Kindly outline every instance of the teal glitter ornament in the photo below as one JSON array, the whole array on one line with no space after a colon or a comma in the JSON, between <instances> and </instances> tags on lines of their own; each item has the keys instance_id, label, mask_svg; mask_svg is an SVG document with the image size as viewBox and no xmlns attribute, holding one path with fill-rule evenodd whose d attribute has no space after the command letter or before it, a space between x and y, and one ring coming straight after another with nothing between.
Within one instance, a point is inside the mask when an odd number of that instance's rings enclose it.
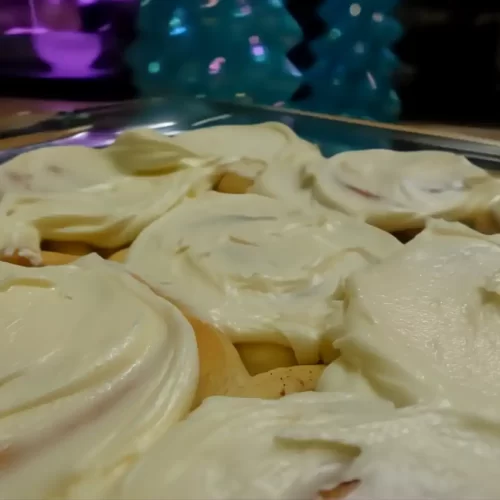
<instances>
[{"instance_id":1,"label":"teal glitter ornament","mask_svg":"<svg viewBox=\"0 0 500 500\"><path fill-rule=\"evenodd\" d=\"M138 24L138 39L129 51L128 60L134 72L136 84L142 94L148 96L180 92L222 100L238 100L263 104L274 104L288 101L301 83L301 74L288 59L287 52L302 39L302 31L281 0L142 0Z\"/></svg>"},{"instance_id":2,"label":"teal glitter ornament","mask_svg":"<svg viewBox=\"0 0 500 500\"><path fill-rule=\"evenodd\" d=\"M393 86L393 78L399 62L390 49L402 33L401 26L391 14L398 0L368 0L356 2L349 0L325 0L318 9L318 13L328 26L327 34L309 44L317 62L304 75L305 81L311 90L310 96L298 104L301 108L332 114L337 114L383 121L394 121L399 115L399 100Z\"/></svg>"}]
</instances>

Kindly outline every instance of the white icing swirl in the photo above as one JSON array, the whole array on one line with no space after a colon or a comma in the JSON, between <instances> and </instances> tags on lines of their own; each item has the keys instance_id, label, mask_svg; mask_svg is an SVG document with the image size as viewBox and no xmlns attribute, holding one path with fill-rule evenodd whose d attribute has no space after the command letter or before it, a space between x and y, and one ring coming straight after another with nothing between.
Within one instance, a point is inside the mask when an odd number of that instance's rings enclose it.
<instances>
[{"instance_id":1,"label":"white icing swirl","mask_svg":"<svg viewBox=\"0 0 500 500\"><path fill-rule=\"evenodd\" d=\"M327 218L317 215L307 215L281 201L252 194L236 195L210 193L196 199L187 200L143 231L131 247L128 256L128 267L199 318L228 333L234 342L265 342L282 344L293 348L300 363L310 364L318 361L320 342L341 320L344 279L353 271L387 256L402 246L391 235L342 215Z\"/></svg>"},{"instance_id":2,"label":"white icing swirl","mask_svg":"<svg viewBox=\"0 0 500 500\"><path fill-rule=\"evenodd\" d=\"M219 161L214 157L202 157L180 147L167 138L151 132L138 130L123 133L111 147L101 150L74 146L45 148L24 154L3 165L0 174L0 191L4 194L0 203L0 216L7 226L12 221L32 227L39 234L34 243L32 237L19 233L8 235L4 229L0 243L0 251L5 252L12 248L40 256L39 240L78 241L106 248L116 248L132 241L144 227L173 207L186 196L209 190L215 181Z\"/></svg>"},{"instance_id":3,"label":"white icing swirl","mask_svg":"<svg viewBox=\"0 0 500 500\"><path fill-rule=\"evenodd\" d=\"M220 397L209 398L184 421L175 426L138 462L114 496L121 500L193 500L250 500L254 499L275 500L315 499L318 491L325 485L334 485L341 469L349 457L333 447L316 446L312 443L296 446L277 442L277 435L292 424L313 418L320 412L332 408L332 402L338 398L334 395L304 393L299 395L288 396L277 401Z\"/></svg>"},{"instance_id":4,"label":"white icing swirl","mask_svg":"<svg viewBox=\"0 0 500 500\"><path fill-rule=\"evenodd\" d=\"M25 268L0 262L0 331L3 339L0 354L0 464L0 497L20 500L45 498L78 497L73 491L82 481L87 483L88 498L101 498L109 485L172 424L184 417L192 403L198 380L198 361L195 337L190 325L177 309L126 273L116 264L109 263L94 255L89 255L68 266Z\"/></svg>"},{"instance_id":5,"label":"white icing swirl","mask_svg":"<svg viewBox=\"0 0 500 500\"><path fill-rule=\"evenodd\" d=\"M450 153L433 151L411 152L400 152L385 150L367 150L339 154L322 164L318 162L308 171L313 180L313 196L322 204L356 216L382 228L389 230L405 229L411 227L422 227L427 218L436 217L454 220L467 220L476 218L486 211L494 193L500 193L500 185L483 170L469 162L465 157Z\"/></svg>"},{"instance_id":6,"label":"white icing swirl","mask_svg":"<svg viewBox=\"0 0 500 500\"><path fill-rule=\"evenodd\" d=\"M301 206L339 210L390 231L423 226L427 218L436 217L454 220L474 220L486 213L492 200L500 194L500 184L483 170L475 166L464 157L450 153L432 151L412 152L400 152L385 150L364 150L337 154L327 160L321 160L287 171L279 167L268 169L258 177L252 190L265 195L290 200Z\"/></svg>"},{"instance_id":7,"label":"white icing swirl","mask_svg":"<svg viewBox=\"0 0 500 500\"><path fill-rule=\"evenodd\" d=\"M500 423L497 418L490 419L437 406L422 406L396 410L390 403L343 394L304 393L285 397L278 401L248 400L233 398L210 398L185 421L176 425L141 459L115 493L115 497L124 500L171 500L256 499L271 500L318 499L318 493L352 481L356 482L346 498L350 500L373 499L405 500L424 499L440 500L477 498L492 500L500 496L500 485L496 476L500 461Z\"/></svg>"},{"instance_id":8,"label":"white icing swirl","mask_svg":"<svg viewBox=\"0 0 500 500\"><path fill-rule=\"evenodd\" d=\"M217 155L230 161L222 168L227 171L235 172L244 177L253 178L271 166L281 166L285 168L292 168L305 165L322 157L318 147L302 139L295 134L292 129L279 122L267 122L256 125L216 126L203 129L187 131L172 138L175 143L200 155Z\"/></svg>"},{"instance_id":9,"label":"white icing swirl","mask_svg":"<svg viewBox=\"0 0 500 500\"><path fill-rule=\"evenodd\" d=\"M344 336L335 343L345 360L355 366L377 392L392 400L399 406L438 400L449 401L456 407L500 409L500 337L497 332L500 321L500 240L498 236L485 236L457 223L433 221L430 226L391 258L351 276L347 284L348 305L345 316ZM335 376L335 371L327 370L323 377ZM322 387L328 386L323 379Z\"/></svg>"},{"instance_id":10,"label":"white icing swirl","mask_svg":"<svg viewBox=\"0 0 500 500\"><path fill-rule=\"evenodd\" d=\"M277 435L296 445L300 443L307 447L322 445L336 449L342 447L354 449L356 457L336 478L341 483L358 482L356 487L347 495L346 500L412 500L416 499L435 500L468 500L475 498L492 500L500 496L500 486L495 473L500 465L500 420L496 417L485 417L471 408L469 412L460 412L445 406L416 406L396 410L385 403L371 399L364 400L342 394L338 394L338 404L331 406L326 413L317 403L319 413L308 420L304 419Z\"/></svg>"}]
</instances>

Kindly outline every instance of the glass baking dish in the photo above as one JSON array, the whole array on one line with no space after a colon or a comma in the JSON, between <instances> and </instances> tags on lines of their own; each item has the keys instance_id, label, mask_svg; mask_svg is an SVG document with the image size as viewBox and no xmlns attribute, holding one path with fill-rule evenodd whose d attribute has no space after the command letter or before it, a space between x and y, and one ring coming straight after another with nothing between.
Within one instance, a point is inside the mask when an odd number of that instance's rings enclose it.
<instances>
[{"instance_id":1,"label":"glass baking dish","mask_svg":"<svg viewBox=\"0 0 500 500\"><path fill-rule=\"evenodd\" d=\"M110 144L119 133L132 128L147 127L168 135L173 135L189 130L215 125L251 124L267 121L280 121L292 127L298 135L318 145L326 157L342 151L378 148L411 151L430 149L454 152L465 155L476 164L488 170L500 172L500 146L493 141L448 136L411 130L401 126L394 126L344 118L303 112L274 107L270 108L222 102L212 102L202 99L176 96L172 97L133 101L77 111L60 113L31 127L17 130L13 133L0 131L0 139L14 136L23 138L24 146L0 150L0 164L23 152L51 145L81 145L95 147L103 147ZM40 136L51 132L56 133L57 139L30 141L30 137Z\"/></svg>"}]
</instances>

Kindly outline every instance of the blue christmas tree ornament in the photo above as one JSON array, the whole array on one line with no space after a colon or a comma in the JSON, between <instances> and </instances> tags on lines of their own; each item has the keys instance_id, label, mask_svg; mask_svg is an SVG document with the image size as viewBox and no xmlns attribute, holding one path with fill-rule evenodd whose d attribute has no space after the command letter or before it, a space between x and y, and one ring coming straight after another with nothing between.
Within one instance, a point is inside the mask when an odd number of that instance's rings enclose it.
<instances>
[{"instance_id":1,"label":"blue christmas tree ornament","mask_svg":"<svg viewBox=\"0 0 500 500\"><path fill-rule=\"evenodd\" d=\"M179 92L221 100L237 100L262 104L282 104L307 110L387 121L395 120L399 113L399 101L393 87L393 76L399 62L390 49L401 34L401 26L391 14L399 0L325 0L317 7L311 6L309 10L318 15L328 27L325 34L309 43L309 49L314 57L314 65L300 72L289 59L290 50L302 41L301 19L292 17L284 0L142 0L138 22L138 38L129 51L128 59L134 72L136 84L142 94L148 96ZM308 97L291 98L305 94L295 91L309 87Z\"/></svg>"},{"instance_id":2,"label":"blue christmas tree ornament","mask_svg":"<svg viewBox=\"0 0 500 500\"><path fill-rule=\"evenodd\" d=\"M303 38L300 27L288 12L282 0L142 0L138 24L139 37L128 53L128 60L134 72L136 85L143 95L161 95L174 91L221 100L239 100L264 104L274 104L288 101L301 84L301 74L288 59L287 52Z\"/></svg>"},{"instance_id":3,"label":"blue christmas tree ornament","mask_svg":"<svg viewBox=\"0 0 500 500\"><path fill-rule=\"evenodd\" d=\"M387 121L394 121L399 115L399 100L393 86L393 77L398 65L397 59L391 50L392 45L401 36L402 30L400 24L390 14L398 0L367 0L356 2L349 0L325 0L319 8L318 13L328 26L327 34L309 44L317 62L304 75L304 79L311 90L309 97L297 104L302 108L327 113Z\"/></svg>"}]
</instances>

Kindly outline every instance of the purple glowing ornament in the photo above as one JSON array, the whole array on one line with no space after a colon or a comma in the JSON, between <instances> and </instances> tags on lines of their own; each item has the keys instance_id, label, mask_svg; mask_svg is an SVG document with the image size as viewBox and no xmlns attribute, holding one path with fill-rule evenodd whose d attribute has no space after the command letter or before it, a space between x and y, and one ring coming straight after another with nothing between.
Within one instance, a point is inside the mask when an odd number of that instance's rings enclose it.
<instances>
[{"instance_id":1,"label":"purple glowing ornament","mask_svg":"<svg viewBox=\"0 0 500 500\"><path fill-rule=\"evenodd\" d=\"M49 65L51 69L45 76L48 78L86 78L100 75L104 72L93 69L92 65L97 59L101 52L101 46L100 37L95 34L82 33L67 31L61 32L49 32L39 35L32 35L32 44L38 55L41 60ZM72 55L68 57L68 50Z\"/></svg>"},{"instance_id":2,"label":"purple glowing ornament","mask_svg":"<svg viewBox=\"0 0 500 500\"><path fill-rule=\"evenodd\" d=\"M82 33L79 11L79 4L77 0L29 0L33 31L31 35L31 43L39 58L52 69L44 75L49 78L85 78L99 75L91 66L101 54L102 49L99 33ZM90 0L83 0L88 4Z\"/></svg>"},{"instance_id":3,"label":"purple glowing ornament","mask_svg":"<svg viewBox=\"0 0 500 500\"><path fill-rule=\"evenodd\" d=\"M0 15L0 73L10 76L76 80L105 77L116 74L124 69L123 56L125 48L131 41L134 20L139 4L139 0L1 0L3 17Z\"/></svg>"}]
</instances>

